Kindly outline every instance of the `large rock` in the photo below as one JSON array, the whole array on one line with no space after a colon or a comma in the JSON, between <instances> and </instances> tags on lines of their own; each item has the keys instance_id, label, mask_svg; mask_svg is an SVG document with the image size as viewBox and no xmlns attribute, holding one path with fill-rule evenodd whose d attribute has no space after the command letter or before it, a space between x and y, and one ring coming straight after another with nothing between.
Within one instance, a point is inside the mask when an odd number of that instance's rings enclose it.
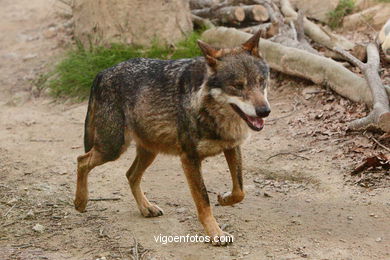
<instances>
[{"instance_id":1,"label":"large rock","mask_svg":"<svg viewBox=\"0 0 390 260\"><path fill-rule=\"evenodd\" d=\"M389 18L390 16L390 3L383 3L371 7L362 11L344 17L343 22L343 27L346 29L354 29L360 27L365 27L369 25L371 30L372 28L379 31Z\"/></svg>"},{"instance_id":2,"label":"large rock","mask_svg":"<svg viewBox=\"0 0 390 260\"><path fill-rule=\"evenodd\" d=\"M329 21L328 13L332 11L336 8L339 3L339 0L325 0L327 1L321 0L290 0L290 1L294 7L295 7L299 10L303 10L306 16L317 20L326 23Z\"/></svg>"},{"instance_id":3,"label":"large rock","mask_svg":"<svg viewBox=\"0 0 390 260\"><path fill-rule=\"evenodd\" d=\"M115 42L140 45L150 45L153 41L157 40L161 43L172 44L184 38L186 34L192 31L192 25L188 1L180 0L79 0L75 0L73 8L75 37L85 44L105 44Z\"/></svg>"},{"instance_id":4,"label":"large rock","mask_svg":"<svg viewBox=\"0 0 390 260\"><path fill-rule=\"evenodd\" d=\"M379 1L377 0L356 0L355 3L355 10L359 11L367 9L378 4Z\"/></svg>"}]
</instances>

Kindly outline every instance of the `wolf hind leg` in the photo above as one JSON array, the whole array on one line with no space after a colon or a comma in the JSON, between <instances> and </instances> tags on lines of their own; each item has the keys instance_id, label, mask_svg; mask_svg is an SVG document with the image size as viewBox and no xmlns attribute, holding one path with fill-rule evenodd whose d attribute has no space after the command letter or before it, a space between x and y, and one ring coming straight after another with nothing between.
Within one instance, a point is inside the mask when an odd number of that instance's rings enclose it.
<instances>
[{"instance_id":1,"label":"wolf hind leg","mask_svg":"<svg viewBox=\"0 0 390 260\"><path fill-rule=\"evenodd\" d=\"M94 147L90 151L85 154L78 157L77 160L78 164L77 169L77 180L76 193L74 203L75 209L80 212L84 212L88 201L88 175L91 170L95 167L99 165L103 164L108 160L105 160L103 155L98 151Z\"/></svg>"},{"instance_id":2,"label":"wolf hind leg","mask_svg":"<svg viewBox=\"0 0 390 260\"><path fill-rule=\"evenodd\" d=\"M84 212L88 201L88 173L95 167L101 165L107 162L116 160L127 148L131 140L124 136L124 127L119 116L115 117L116 113L111 113L111 118L100 118L101 122L95 119L94 130L95 132L93 136L92 144L92 148L83 155L79 156L77 159L78 163L77 168L77 183L75 199L74 201L75 209L80 212Z\"/></svg>"},{"instance_id":3,"label":"wolf hind leg","mask_svg":"<svg viewBox=\"0 0 390 260\"><path fill-rule=\"evenodd\" d=\"M157 154L149 151L140 146L137 146L137 153L136 157L129 170L127 171L126 176L128 180L132 193L136 201L138 207L141 213L145 217L155 217L163 215L163 210L156 205L150 203L144 194L140 185L143 175L146 170L151 164L154 160Z\"/></svg>"}]
</instances>

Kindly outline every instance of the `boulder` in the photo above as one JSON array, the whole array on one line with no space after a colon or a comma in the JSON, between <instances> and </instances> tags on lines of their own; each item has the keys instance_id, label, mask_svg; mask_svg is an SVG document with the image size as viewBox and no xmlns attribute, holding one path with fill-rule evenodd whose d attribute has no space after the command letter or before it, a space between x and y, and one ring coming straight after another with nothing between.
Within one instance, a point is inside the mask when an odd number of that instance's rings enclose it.
<instances>
[{"instance_id":1,"label":"boulder","mask_svg":"<svg viewBox=\"0 0 390 260\"><path fill-rule=\"evenodd\" d=\"M162 44L172 44L182 39L192 31L192 26L190 10L188 1L178 0L75 0L72 8L74 19L74 29L75 37L87 46L91 43L94 44L107 44L115 42L130 44L150 46L154 40Z\"/></svg>"},{"instance_id":2,"label":"boulder","mask_svg":"<svg viewBox=\"0 0 390 260\"><path fill-rule=\"evenodd\" d=\"M370 28L374 28L374 29L379 31L389 18L390 14L390 3L381 3L383 4L378 4L362 11L344 17L343 22L343 27L347 29L352 29L364 26L370 25Z\"/></svg>"},{"instance_id":3,"label":"boulder","mask_svg":"<svg viewBox=\"0 0 390 260\"><path fill-rule=\"evenodd\" d=\"M328 1L320 0L290 0L290 1L294 7L300 10L303 10L306 16L322 22L327 23L329 20L328 13L332 11L336 8L339 3L340 0L326 0Z\"/></svg>"}]
</instances>

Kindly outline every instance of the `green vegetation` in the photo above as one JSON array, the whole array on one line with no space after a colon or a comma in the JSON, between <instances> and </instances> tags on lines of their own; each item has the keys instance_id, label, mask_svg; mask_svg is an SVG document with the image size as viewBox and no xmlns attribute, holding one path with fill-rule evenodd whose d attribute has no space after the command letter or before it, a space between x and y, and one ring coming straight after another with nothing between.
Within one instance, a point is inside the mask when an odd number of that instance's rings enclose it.
<instances>
[{"instance_id":1,"label":"green vegetation","mask_svg":"<svg viewBox=\"0 0 390 260\"><path fill-rule=\"evenodd\" d=\"M341 0L335 10L328 13L329 18L329 22L328 25L333 29L334 29L341 26L344 17L352 12L354 8L355 4L353 0Z\"/></svg>"},{"instance_id":2,"label":"green vegetation","mask_svg":"<svg viewBox=\"0 0 390 260\"><path fill-rule=\"evenodd\" d=\"M79 43L67 53L62 61L55 67L53 71L40 77L36 82L39 89L43 86L47 86L51 89L51 93L56 97L70 97L78 100L82 100L88 97L91 85L96 74L101 71L114 65L131 58L142 57L164 59L170 59L189 58L197 56L201 54L196 42L200 38L200 33L194 32L185 40L179 43L175 46L164 46L158 45L156 41L150 48L146 48L135 46L130 46L122 44L112 44L110 48L99 46L92 46L88 49Z\"/></svg>"}]
</instances>

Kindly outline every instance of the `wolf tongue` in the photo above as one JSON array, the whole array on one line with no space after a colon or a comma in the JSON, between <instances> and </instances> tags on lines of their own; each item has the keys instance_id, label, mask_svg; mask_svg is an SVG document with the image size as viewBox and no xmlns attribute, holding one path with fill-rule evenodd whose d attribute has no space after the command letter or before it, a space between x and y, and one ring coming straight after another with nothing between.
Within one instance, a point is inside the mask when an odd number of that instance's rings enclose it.
<instances>
[{"instance_id":1,"label":"wolf tongue","mask_svg":"<svg viewBox=\"0 0 390 260\"><path fill-rule=\"evenodd\" d=\"M247 117L251 124L257 128L259 128L259 129L263 127L264 123L264 120L262 118L247 116L249 117Z\"/></svg>"}]
</instances>

